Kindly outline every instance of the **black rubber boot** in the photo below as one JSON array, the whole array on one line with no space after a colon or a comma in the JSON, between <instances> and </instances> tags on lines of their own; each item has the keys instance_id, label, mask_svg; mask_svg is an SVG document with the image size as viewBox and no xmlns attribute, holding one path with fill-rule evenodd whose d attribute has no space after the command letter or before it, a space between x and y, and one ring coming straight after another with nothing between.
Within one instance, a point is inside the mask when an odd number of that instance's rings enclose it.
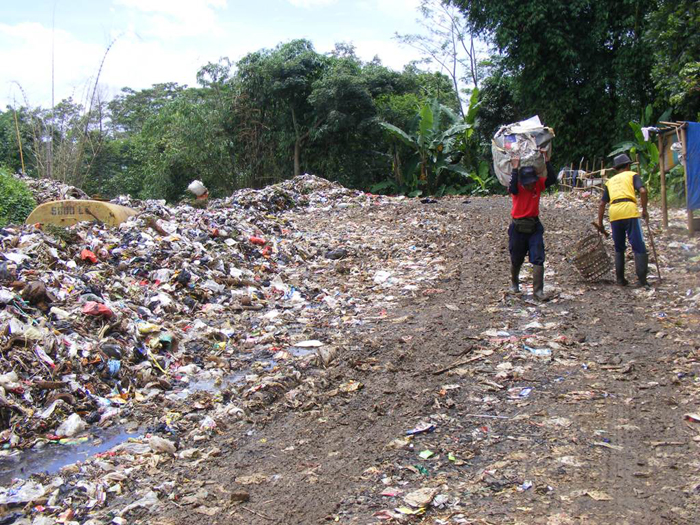
<instances>
[{"instance_id":1,"label":"black rubber boot","mask_svg":"<svg viewBox=\"0 0 700 525\"><path fill-rule=\"evenodd\" d=\"M536 299L541 300L545 300L544 290L544 266L538 265L533 265L533 295Z\"/></svg>"},{"instance_id":2,"label":"black rubber boot","mask_svg":"<svg viewBox=\"0 0 700 525\"><path fill-rule=\"evenodd\" d=\"M519 277L521 266L516 266L511 263L511 281L510 292L515 293L520 293L519 281Z\"/></svg>"},{"instance_id":3,"label":"black rubber boot","mask_svg":"<svg viewBox=\"0 0 700 525\"><path fill-rule=\"evenodd\" d=\"M625 252L615 252L615 262L616 284L623 286L627 286L628 282L625 278Z\"/></svg>"},{"instance_id":4,"label":"black rubber boot","mask_svg":"<svg viewBox=\"0 0 700 525\"><path fill-rule=\"evenodd\" d=\"M645 287L650 287L647 281L648 267L648 254L643 254L635 253L634 256L636 273L640 286Z\"/></svg>"}]
</instances>

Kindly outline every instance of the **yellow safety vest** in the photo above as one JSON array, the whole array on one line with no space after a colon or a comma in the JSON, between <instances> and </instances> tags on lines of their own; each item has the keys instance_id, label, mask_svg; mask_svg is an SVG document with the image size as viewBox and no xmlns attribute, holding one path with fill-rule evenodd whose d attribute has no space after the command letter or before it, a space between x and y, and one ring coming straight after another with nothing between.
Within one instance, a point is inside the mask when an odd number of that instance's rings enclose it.
<instances>
[{"instance_id":1,"label":"yellow safety vest","mask_svg":"<svg viewBox=\"0 0 700 525\"><path fill-rule=\"evenodd\" d=\"M612 177L606 184L610 199L609 221L613 221L631 218L639 218L640 216L637 206L637 202L634 185L634 177L636 173L632 171L624 171ZM620 202L618 202L622 199L630 199Z\"/></svg>"}]
</instances>

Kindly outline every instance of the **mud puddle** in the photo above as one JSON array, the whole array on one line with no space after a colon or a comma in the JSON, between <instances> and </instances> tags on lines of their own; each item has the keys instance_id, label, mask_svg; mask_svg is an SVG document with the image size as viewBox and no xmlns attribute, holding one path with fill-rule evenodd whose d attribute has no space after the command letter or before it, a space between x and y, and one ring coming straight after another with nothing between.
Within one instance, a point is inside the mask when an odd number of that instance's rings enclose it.
<instances>
[{"instance_id":1,"label":"mud puddle","mask_svg":"<svg viewBox=\"0 0 700 525\"><path fill-rule=\"evenodd\" d=\"M115 428L96 431L83 442L80 437L70 440L78 443L70 444L48 443L41 447L36 447L21 451L4 451L0 457L0 485L9 486L14 478L25 479L37 473L55 474L64 467L84 461L92 456L105 452L122 443L141 434L140 430L128 430L123 425Z\"/></svg>"}]
</instances>

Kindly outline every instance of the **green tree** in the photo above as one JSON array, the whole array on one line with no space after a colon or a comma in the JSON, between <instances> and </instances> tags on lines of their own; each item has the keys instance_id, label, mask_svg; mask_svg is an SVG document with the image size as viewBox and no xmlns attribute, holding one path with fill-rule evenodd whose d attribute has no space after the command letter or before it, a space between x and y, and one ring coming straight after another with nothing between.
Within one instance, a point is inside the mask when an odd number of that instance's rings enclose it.
<instances>
[{"instance_id":1,"label":"green tree","mask_svg":"<svg viewBox=\"0 0 700 525\"><path fill-rule=\"evenodd\" d=\"M648 41L654 52L654 61L652 76L661 99L657 104L662 109L673 107L678 118L686 120L696 118L700 119L700 31L700 3L696 0L659 0L657 10L650 15L650 23L647 35Z\"/></svg>"},{"instance_id":2,"label":"green tree","mask_svg":"<svg viewBox=\"0 0 700 525\"><path fill-rule=\"evenodd\" d=\"M650 75L653 54L644 36L648 23L648 17L656 3L644 0L627 0L616 2L606 0L528 1L506 0L495 2L484 0L450 0L461 9L472 29L491 41L499 52L498 75L513 78L510 86L501 81L484 86L484 96L498 99L503 94L502 87L512 87L512 107L518 111L517 118L539 114L548 125L556 129L558 139L555 154L562 160L607 153L611 144L621 139L628 121L632 120L655 97ZM501 89L501 95L492 96L488 93L493 86Z\"/></svg>"},{"instance_id":3,"label":"green tree","mask_svg":"<svg viewBox=\"0 0 700 525\"><path fill-rule=\"evenodd\" d=\"M52 110L34 109L28 118L31 123L32 139L27 149L29 154L25 156L33 166L38 177L53 179L80 187L84 186L92 175L92 164L101 151L107 138L105 123L106 104L97 98L91 103L89 109L69 98L58 102Z\"/></svg>"},{"instance_id":4,"label":"green tree","mask_svg":"<svg viewBox=\"0 0 700 525\"><path fill-rule=\"evenodd\" d=\"M187 88L174 82L155 84L150 88L137 91L127 87L123 88L120 93L107 105L111 118L111 133L116 137L121 135L138 133L143 127L148 119L157 114L165 105L174 100Z\"/></svg>"},{"instance_id":5,"label":"green tree","mask_svg":"<svg viewBox=\"0 0 700 525\"><path fill-rule=\"evenodd\" d=\"M382 127L414 151L406 166L404 183L413 188L422 186L431 194L435 193L441 183L445 172L454 172L468 177L468 172L459 162L461 155L456 155L461 151L460 147L467 131L473 126L464 122L450 109L441 105L436 101L424 105L416 117L414 128L408 132L400 129L388 123L381 123ZM413 194L420 194L420 191L413 190Z\"/></svg>"},{"instance_id":6,"label":"green tree","mask_svg":"<svg viewBox=\"0 0 700 525\"><path fill-rule=\"evenodd\" d=\"M354 186L368 187L371 183L386 176L387 168L391 166L391 155L387 154L383 135L376 122L380 108L390 108L386 98L414 92L416 105L426 98L424 93L437 92L442 100L457 108L457 99L449 81L444 75L425 74L414 67L398 73L382 66L378 59L363 64L355 55L352 46L340 44L327 56L316 53L308 41L294 41L271 50L264 50L249 54L240 61L231 80L236 97L234 105L236 137L251 137L243 143L245 159L239 158L239 171L252 171L256 180L261 180L263 173L278 180L290 176L289 164L294 166L293 174L308 171ZM259 153L253 157L247 155L250 149ZM410 117L404 122L391 122L400 125L408 124Z\"/></svg>"},{"instance_id":7,"label":"green tree","mask_svg":"<svg viewBox=\"0 0 700 525\"><path fill-rule=\"evenodd\" d=\"M394 157L411 152L405 144L391 143L377 121L384 120L406 129L419 107L432 98L456 111L460 104L450 79L443 74L427 73L412 64L399 73L382 65L378 57L366 64L357 57L352 45L339 43L330 54L319 54L307 40L297 40L249 54L234 65L226 58L204 65L197 74L198 88L170 83L157 84L142 90L125 89L107 105L95 95L87 106L66 98L51 110L36 108L20 111L21 131L30 138L26 159L40 176L50 176L81 187L90 193L107 197L126 192L139 197L180 198L191 179L202 179L214 195L224 195L237 188L262 186L307 171L363 189L388 176ZM0 161L14 167L11 115L0 111ZM49 143L53 146L53 163L49 169Z\"/></svg>"},{"instance_id":8,"label":"green tree","mask_svg":"<svg viewBox=\"0 0 700 525\"><path fill-rule=\"evenodd\" d=\"M480 97L479 120L480 125L479 129L482 135L482 141L490 143L491 138L502 125L516 121L526 113L521 109L517 100L517 82L515 77L508 73L499 56L494 56L488 62L488 74L483 82Z\"/></svg>"},{"instance_id":9,"label":"green tree","mask_svg":"<svg viewBox=\"0 0 700 525\"><path fill-rule=\"evenodd\" d=\"M15 173L21 171L22 167L22 160L20 154L20 143L22 148L24 158L25 170L30 174L33 170L33 163L31 162L32 132L31 124L29 120L29 113L26 108L22 107L15 109L8 107L6 112L0 111L0 167L4 166ZM19 141L17 132L19 127Z\"/></svg>"},{"instance_id":10,"label":"green tree","mask_svg":"<svg viewBox=\"0 0 700 525\"><path fill-rule=\"evenodd\" d=\"M381 136L376 129L376 106L363 76L360 62L353 57L331 58L329 65L323 76L314 82L309 100L320 123L310 136L307 164L311 171L326 174L333 174L333 178L349 185L363 184L361 178L367 176L367 172L373 170L374 157L371 153Z\"/></svg>"},{"instance_id":11,"label":"green tree","mask_svg":"<svg viewBox=\"0 0 700 525\"><path fill-rule=\"evenodd\" d=\"M301 154L311 135L324 121L325 115L317 113L310 99L313 89L313 84L322 77L328 64L326 58L315 52L311 43L305 40L297 40L279 46L271 56L269 71L272 95L281 101L289 112L294 140L293 148L294 170L294 176L301 175Z\"/></svg>"},{"instance_id":12,"label":"green tree","mask_svg":"<svg viewBox=\"0 0 700 525\"><path fill-rule=\"evenodd\" d=\"M158 113L147 120L134 145L138 152L138 162L132 171L125 173L128 179L132 178L131 172L141 173L143 183L142 196L175 200L182 195L187 185L194 179L201 179L214 195L230 192L235 186L232 153L226 135L217 124L211 92L190 88L162 108Z\"/></svg>"},{"instance_id":13,"label":"green tree","mask_svg":"<svg viewBox=\"0 0 700 525\"><path fill-rule=\"evenodd\" d=\"M484 51L458 9L440 0L421 0L420 11L423 18L419 21L428 34L421 34L395 35L399 41L416 49L425 56L427 61L437 64L445 75L451 80L453 89L459 99L458 111L464 118L466 103L463 99L461 86L465 84L477 89L483 74L481 63Z\"/></svg>"}]
</instances>

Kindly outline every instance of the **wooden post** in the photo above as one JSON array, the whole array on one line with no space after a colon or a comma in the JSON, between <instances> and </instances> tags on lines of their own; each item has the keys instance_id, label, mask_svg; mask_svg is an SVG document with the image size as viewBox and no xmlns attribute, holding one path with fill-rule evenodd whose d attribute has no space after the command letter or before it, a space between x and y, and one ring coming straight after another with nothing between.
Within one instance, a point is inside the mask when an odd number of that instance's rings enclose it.
<instances>
[{"instance_id":1,"label":"wooden post","mask_svg":"<svg viewBox=\"0 0 700 525\"><path fill-rule=\"evenodd\" d=\"M578 178L576 178L576 184L574 184L573 173L573 163L571 163L570 171L570 175L572 182L572 190L570 191L574 192L577 188L578 182Z\"/></svg>"},{"instance_id":2,"label":"wooden post","mask_svg":"<svg viewBox=\"0 0 700 525\"><path fill-rule=\"evenodd\" d=\"M666 160L665 155L664 138L661 132L658 136L658 146L660 154L659 168L660 172L661 198L662 224L662 228L668 228L668 213L667 204L666 181L666 172L665 168Z\"/></svg>"},{"instance_id":3,"label":"wooden post","mask_svg":"<svg viewBox=\"0 0 700 525\"><path fill-rule=\"evenodd\" d=\"M689 200L690 198L688 190L688 172L687 168L688 164L687 151L687 134L686 125L685 123L681 130L681 136L683 152L683 157L685 160L684 175L686 194L687 222L689 233L691 237L694 233L693 211L689 208Z\"/></svg>"}]
</instances>

